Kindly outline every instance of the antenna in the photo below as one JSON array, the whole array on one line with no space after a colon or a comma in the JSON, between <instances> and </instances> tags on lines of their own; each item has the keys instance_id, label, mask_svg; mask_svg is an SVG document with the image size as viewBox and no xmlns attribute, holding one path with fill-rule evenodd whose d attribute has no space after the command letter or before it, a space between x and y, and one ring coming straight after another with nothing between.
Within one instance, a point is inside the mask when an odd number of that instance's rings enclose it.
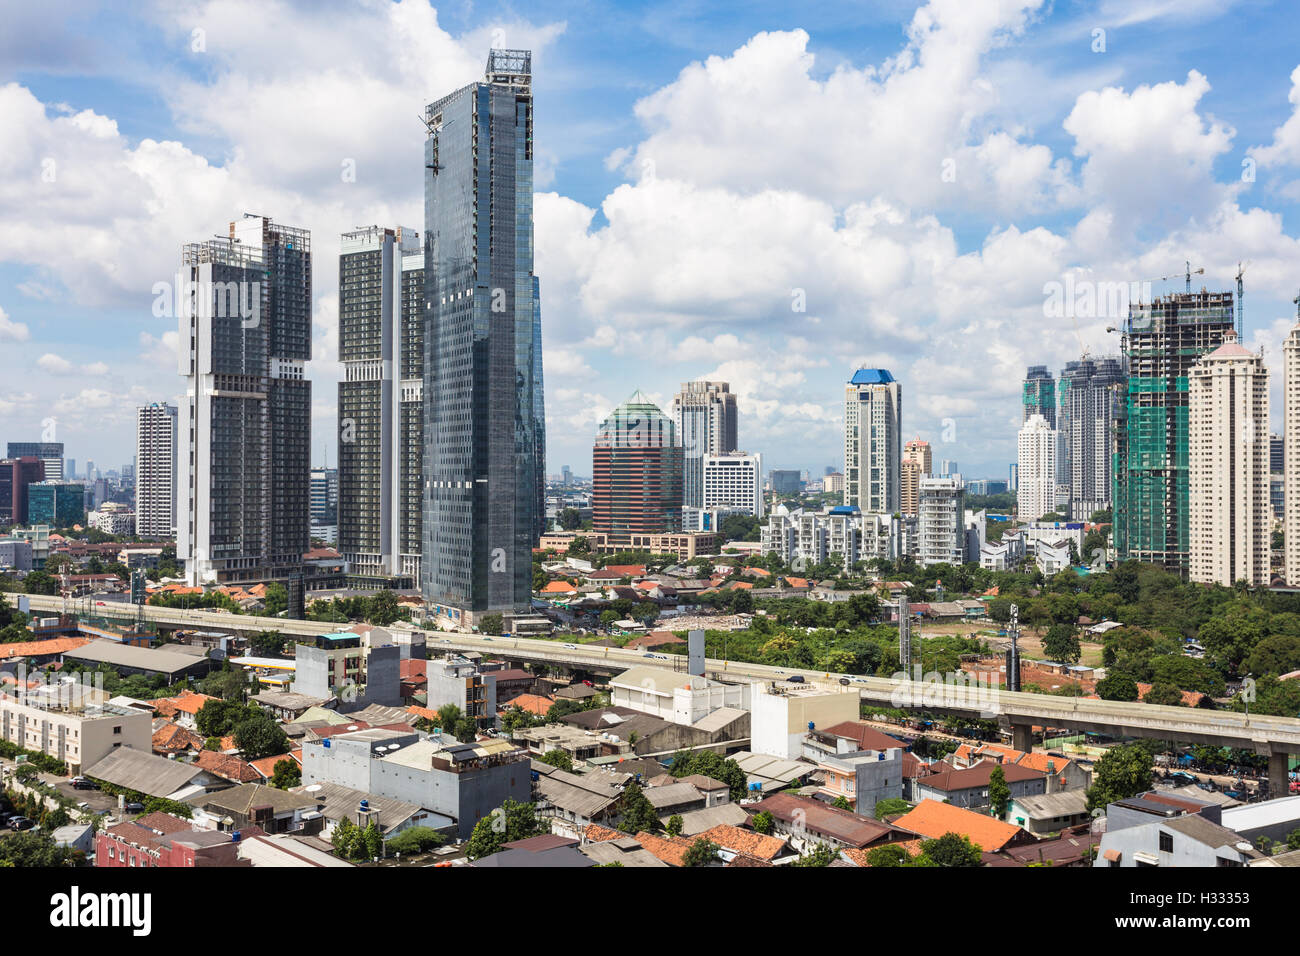
<instances>
[{"instance_id":1,"label":"antenna","mask_svg":"<svg viewBox=\"0 0 1300 956\"><path fill-rule=\"evenodd\" d=\"M1007 667L1007 682L1008 690L1015 691L1020 691L1020 664L1018 642L1018 604L1012 604L1010 608L1010 615L1008 627L1008 633L1011 639L1011 649L1009 655Z\"/></svg>"}]
</instances>

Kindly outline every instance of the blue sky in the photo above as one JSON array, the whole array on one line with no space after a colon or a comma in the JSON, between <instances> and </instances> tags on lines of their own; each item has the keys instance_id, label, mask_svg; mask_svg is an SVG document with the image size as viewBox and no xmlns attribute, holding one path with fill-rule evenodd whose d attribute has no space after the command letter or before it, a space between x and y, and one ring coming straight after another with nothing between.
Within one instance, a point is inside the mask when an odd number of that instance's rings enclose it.
<instances>
[{"instance_id":1,"label":"blue sky","mask_svg":"<svg viewBox=\"0 0 1300 956\"><path fill-rule=\"evenodd\" d=\"M589 473L591 441L601 417L636 388L665 403L682 380L727 379L741 399L740 443L775 468L839 465L843 384L858 365L888 366L904 385L904 432L927 438L970 477L1003 476L1013 455L1023 367L1115 351L1108 315L1044 316L1044 285L1066 279L1127 282L1203 265L1207 287L1226 288L1246 260L1247 346L1263 349L1274 375L1274 423L1280 423L1280 349L1299 284L1300 90L1292 4L1262 0L1028 0L786 4L640 3L207 2L17 4L9 0L0 52L0 442L36 438L51 418L69 456L114 468L131 458L135 405L180 397L173 320L153 317L154 285L172 278L181 242L207 237L247 210L312 229L315 253L314 458L335 461L337 233L367 223L420 227L423 103L477 77L492 42L535 50L537 271L542 281L550 470ZM339 177L345 161L356 163L356 182Z\"/></svg>"}]
</instances>

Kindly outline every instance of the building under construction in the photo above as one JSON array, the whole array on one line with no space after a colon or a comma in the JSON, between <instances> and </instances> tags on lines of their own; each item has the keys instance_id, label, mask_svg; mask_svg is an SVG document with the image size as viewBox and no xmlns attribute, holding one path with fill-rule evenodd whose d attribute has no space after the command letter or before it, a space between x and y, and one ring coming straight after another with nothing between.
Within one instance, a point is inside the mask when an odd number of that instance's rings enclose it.
<instances>
[{"instance_id":1,"label":"building under construction","mask_svg":"<svg viewBox=\"0 0 1300 956\"><path fill-rule=\"evenodd\" d=\"M1175 293L1131 305L1123 331L1122 357L1128 390L1116 407L1113 468L1113 540L1118 560L1135 559L1161 565L1186 577L1189 562L1188 375L1196 360L1217 348L1235 328L1233 292L1208 292L1203 288L1200 292Z\"/></svg>"}]
</instances>

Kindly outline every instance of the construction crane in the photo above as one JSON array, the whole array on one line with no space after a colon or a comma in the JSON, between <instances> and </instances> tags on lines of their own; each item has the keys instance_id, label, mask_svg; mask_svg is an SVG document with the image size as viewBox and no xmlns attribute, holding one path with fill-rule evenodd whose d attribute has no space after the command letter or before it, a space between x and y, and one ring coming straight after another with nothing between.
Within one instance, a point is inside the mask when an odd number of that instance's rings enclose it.
<instances>
[{"instance_id":1,"label":"construction crane","mask_svg":"<svg viewBox=\"0 0 1300 956\"><path fill-rule=\"evenodd\" d=\"M1189 260L1185 260L1185 271L1182 273L1175 273L1159 277L1155 277L1138 281L1139 283L1160 282L1165 282L1178 278L1181 274L1185 279L1185 290L1189 295L1191 292L1191 279L1192 275L1203 275L1205 271L1204 267L1200 267L1195 270L1191 269Z\"/></svg>"},{"instance_id":2,"label":"construction crane","mask_svg":"<svg viewBox=\"0 0 1300 956\"><path fill-rule=\"evenodd\" d=\"M1249 260L1244 265L1239 261L1236 277L1237 299L1237 322L1236 335L1239 343L1242 341L1244 333L1244 286L1243 282L1244 270L1245 265L1250 265Z\"/></svg>"}]
</instances>

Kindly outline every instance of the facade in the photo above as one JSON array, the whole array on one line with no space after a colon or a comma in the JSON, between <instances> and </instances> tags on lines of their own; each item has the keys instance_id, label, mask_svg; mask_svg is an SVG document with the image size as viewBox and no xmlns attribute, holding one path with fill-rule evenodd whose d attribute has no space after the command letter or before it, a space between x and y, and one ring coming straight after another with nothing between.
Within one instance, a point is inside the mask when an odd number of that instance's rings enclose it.
<instances>
[{"instance_id":1,"label":"facade","mask_svg":"<svg viewBox=\"0 0 1300 956\"><path fill-rule=\"evenodd\" d=\"M1110 507L1112 488L1111 429L1126 380L1119 357L1069 361L1061 375L1061 391L1058 427L1060 434L1061 459L1058 464L1062 482L1068 485L1070 517L1086 519L1094 512Z\"/></svg>"},{"instance_id":2,"label":"facade","mask_svg":"<svg viewBox=\"0 0 1300 956\"><path fill-rule=\"evenodd\" d=\"M126 505L116 505L107 502L101 509L89 512L87 516L88 527L113 535L132 535L136 533L137 521L136 515Z\"/></svg>"},{"instance_id":3,"label":"facade","mask_svg":"<svg viewBox=\"0 0 1300 956\"><path fill-rule=\"evenodd\" d=\"M68 528L86 521L85 496L85 486L80 483L65 482L58 480L45 480L28 485L27 519L29 524L42 524L54 528Z\"/></svg>"},{"instance_id":4,"label":"facade","mask_svg":"<svg viewBox=\"0 0 1300 956\"><path fill-rule=\"evenodd\" d=\"M824 781L820 789L830 803L841 797L851 804L856 814L872 817L876 804L883 799L903 799L903 744L897 746L879 750L865 750L823 756L818 761L818 768L823 771Z\"/></svg>"},{"instance_id":5,"label":"facade","mask_svg":"<svg viewBox=\"0 0 1300 956\"><path fill-rule=\"evenodd\" d=\"M1056 429L1057 420L1056 381L1045 365L1028 367L1022 390L1022 423L1026 423L1036 414L1042 416L1051 428Z\"/></svg>"},{"instance_id":6,"label":"facade","mask_svg":"<svg viewBox=\"0 0 1300 956\"><path fill-rule=\"evenodd\" d=\"M45 480L44 463L34 455L18 458L7 458L0 460L0 526L9 525L19 525L28 523L28 489L31 484Z\"/></svg>"},{"instance_id":7,"label":"facade","mask_svg":"<svg viewBox=\"0 0 1300 956\"><path fill-rule=\"evenodd\" d=\"M323 468L313 468L311 472L310 519L313 526L336 525L338 518L339 492L339 469Z\"/></svg>"},{"instance_id":8,"label":"facade","mask_svg":"<svg viewBox=\"0 0 1300 956\"><path fill-rule=\"evenodd\" d=\"M1018 433L1018 469L1017 514L1021 520L1035 520L1055 509L1057 478L1059 434L1042 415L1035 414L1026 421Z\"/></svg>"},{"instance_id":9,"label":"facade","mask_svg":"<svg viewBox=\"0 0 1300 956\"><path fill-rule=\"evenodd\" d=\"M613 544L622 544L631 534L661 534L680 530L683 484L683 450L676 434L676 424L638 390L602 423L593 450L593 486L592 497L593 531L607 535Z\"/></svg>"},{"instance_id":10,"label":"facade","mask_svg":"<svg viewBox=\"0 0 1300 956\"><path fill-rule=\"evenodd\" d=\"M802 489L802 483L799 472L795 470L772 470L769 474L769 482L771 490L775 493L786 494L798 494Z\"/></svg>"},{"instance_id":11,"label":"facade","mask_svg":"<svg viewBox=\"0 0 1300 956\"><path fill-rule=\"evenodd\" d=\"M854 373L845 390L845 479L844 504L857 506L865 512L892 513L900 510L901 422L901 386L886 369L861 369Z\"/></svg>"},{"instance_id":12,"label":"facade","mask_svg":"<svg viewBox=\"0 0 1300 956\"><path fill-rule=\"evenodd\" d=\"M815 565L833 559L849 572L858 561L895 560L911 552L911 541L915 532L909 533L909 523L916 520L888 514L864 514L855 507L842 505L819 511L777 505L760 531L761 553L775 552L782 561L797 568Z\"/></svg>"},{"instance_id":13,"label":"facade","mask_svg":"<svg viewBox=\"0 0 1300 956\"><path fill-rule=\"evenodd\" d=\"M1196 360L1219 347L1235 326L1233 294L1202 292L1177 293L1156 298L1152 303L1132 303L1123 329L1122 354L1128 385L1124 401L1118 406L1114 437L1113 512L1113 542L1119 562L1135 558L1186 575L1189 562L1188 403L1187 382Z\"/></svg>"},{"instance_id":14,"label":"facade","mask_svg":"<svg viewBox=\"0 0 1300 956\"><path fill-rule=\"evenodd\" d=\"M1189 580L1204 583L1218 583L1230 588L1241 579L1253 586L1266 586L1270 583L1271 526L1268 374L1261 357L1236 343L1235 335L1217 349L1200 359L1190 372L1188 388Z\"/></svg>"},{"instance_id":15,"label":"facade","mask_svg":"<svg viewBox=\"0 0 1300 956\"><path fill-rule=\"evenodd\" d=\"M1284 524L1284 576L1288 585L1296 586L1300 581L1300 441L1284 441ZM1289 332L1283 346L1284 381L1283 386L1284 440L1286 435L1300 436L1300 321Z\"/></svg>"},{"instance_id":16,"label":"facade","mask_svg":"<svg viewBox=\"0 0 1300 956\"><path fill-rule=\"evenodd\" d=\"M672 415L678 438L683 448L683 504L693 507L708 507L705 495L705 458L735 451L738 447L738 417L735 394L730 393L728 382L695 381L683 383L680 392L673 398Z\"/></svg>"},{"instance_id":17,"label":"facade","mask_svg":"<svg viewBox=\"0 0 1300 956\"><path fill-rule=\"evenodd\" d=\"M823 492L833 494L843 494L844 488L844 477L842 473L834 472L825 476L823 480Z\"/></svg>"},{"instance_id":18,"label":"facade","mask_svg":"<svg viewBox=\"0 0 1300 956\"><path fill-rule=\"evenodd\" d=\"M44 468L44 478L48 480L60 480L66 477L70 480L73 476L64 472L64 444L60 442L8 442L6 457L10 459L33 457L41 461Z\"/></svg>"},{"instance_id":19,"label":"facade","mask_svg":"<svg viewBox=\"0 0 1300 956\"><path fill-rule=\"evenodd\" d=\"M932 474L932 453L930 444L917 437L907 442L904 446L901 467L901 478L900 505L902 513L908 515L917 515L919 508L919 485L921 477Z\"/></svg>"},{"instance_id":20,"label":"facade","mask_svg":"<svg viewBox=\"0 0 1300 956\"><path fill-rule=\"evenodd\" d=\"M0 694L0 739L28 750L38 751L66 763L74 774L96 763L116 749L124 747L149 753L152 743L152 716L149 712L81 699L82 690L74 688L68 690L55 689L49 696Z\"/></svg>"},{"instance_id":21,"label":"facade","mask_svg":"<svg viewBox=\"0 0 1300 956\"><path fill-rule=\"evenodd\" d=\"M755 753L796 761L802 756L804 736L812 730L858 720L860 716L860 699L857 693L840 693L805 684L773 683L753 686L751 700L751 749Z\"/></svg>"},{"instance_id":22,"label":"facade","mask_svg":"<svg viewBox=\"0 0 1300 956\"><path fill-rule=\"evenodd\" d=\"M961 475L921 478L919 493L919 512L917 526L917 562L924 566L942 563L959 564L964 563L966 554L965 493Z\"/></svg>"},{"instance_id":23,"label":"facade","mask_svg":"<svg viewBox=\"0 0 1300 956\"><path fill-rule=\"evenodd\" d=\"M533 271L533 107L529 51L491 50L484 80L468 85L428 105L425 115L425 329L423 373L423 539L420 574L422 596L435 614L463 621L485 611L518 611L530 607L531 550L543 528L545 477L539 285Z\"/></svg>"},{"instance_id":24,"label":"facade","mask_svg":"<svg viewBox=\"0 0 1300 956\"><path fill-rule=\"evenodd\" d=\"M370 578L419 580L422 510L424 310L425 263L418 231L371 226L342 235L339 265L339 355L345 371L339 386L339 462L336 506L339 547L351 575Z\"/></svg>"},{"instance_id":25,"label":"facade","mask_svg":"<svg viewBox=\"0 0 1300 956\"><path fill-rule=\"evenodd\" d=\"M175 536L177 519L178 409L174 406L159 402L137 408L135 500L136 533L143 537L171 538Z\"/></svg>"},{"instance_id":26,"label":"facade","mask_svg":"<svg viewBox=\"0 0 1300 956\"><path fill-rule=\"evenodd\" d=\"M491 672L482 672L474 662L449 660L445 661L430 661L426 666L426 687L428 708L435 711L449 704L455 705L463 715L474 719L481 729L491 729L495 723L497 711L496 676Z\"/></svg>"},{"instance_id":27,"label":"facade","mask_svg":"<svg viewBox=\"0 0 1300 956\"><path fill-rule=\"evenodd\" d=\"M743 513L760 518L764 517L764 499L762 485L762 458L760 454L751 454L741 451L733 451L729 453L704 455L702 461L702 509L725 507L740 509ZM688 456L685 460L687 470L691 466Z\"/></svg>"},{"instance_id":28,"label":"facade","mask_svg":"<svg viewBox=\"0 0 1300 956\"><path fill-rule=\"evenodd\" d=\"M193 295L193 304L180 308L181 374L186 375L186 406L179 412L180 447L189 450L178 475L177 554L184 561L189 585L254 582L287 578L301 571L303 554L309 549L309 489L311 426L311 388L303 369L311 354L312 277L310 232L248 214L230 225L227 236L185 246L179 286Z\"/></svg>"}]
</instances>

